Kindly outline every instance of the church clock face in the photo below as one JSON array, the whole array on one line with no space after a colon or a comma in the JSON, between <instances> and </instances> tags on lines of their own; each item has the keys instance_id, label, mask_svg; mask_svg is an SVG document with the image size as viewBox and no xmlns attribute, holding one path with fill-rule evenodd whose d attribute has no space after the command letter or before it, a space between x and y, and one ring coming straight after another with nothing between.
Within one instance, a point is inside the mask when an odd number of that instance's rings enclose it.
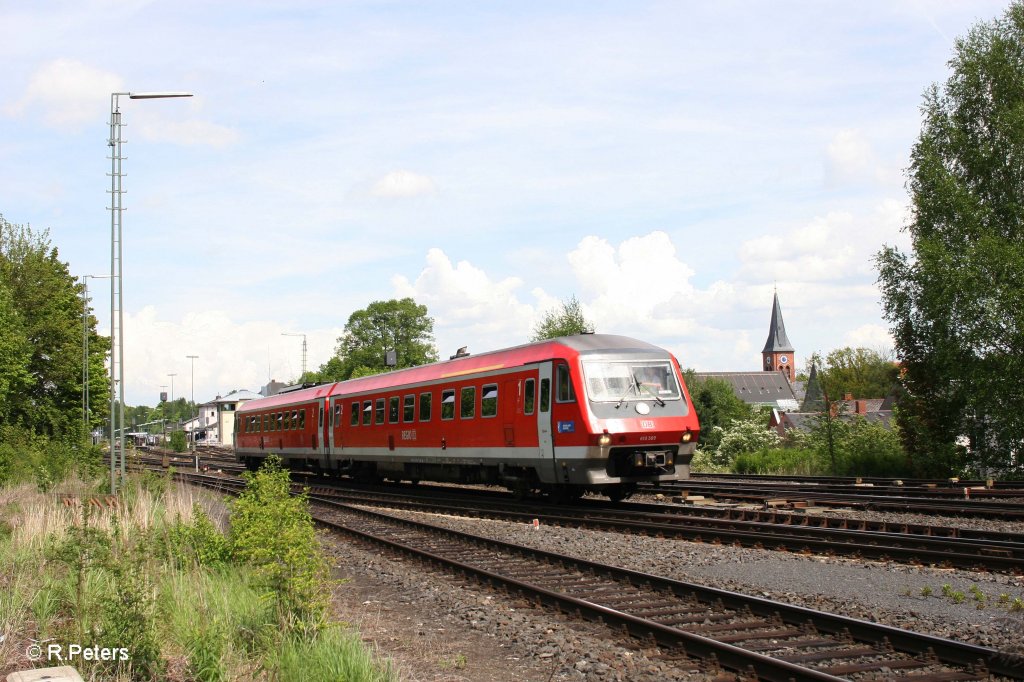
<instances>
[{"instance_id":1,"label":"church clock face","mask_svg":"<svg viewBox=\"0 0 1024 682\"><path fill-rule=\"evenodd\" d=\"M788 356L784 355L781 355L779 359L780 364L785 365L788 363Z\"/></svg>"},{"instance_id":2,"label":"church clock face","mask_svg":"<svg viewBox=\"0 0 1024 682\"><path fill-rule=\"evenodd\" d=\"M765 360L765 365L766 369L771 369L772 365L772 360L770 357L766 357Z\"/></svg>"}]
</instances>

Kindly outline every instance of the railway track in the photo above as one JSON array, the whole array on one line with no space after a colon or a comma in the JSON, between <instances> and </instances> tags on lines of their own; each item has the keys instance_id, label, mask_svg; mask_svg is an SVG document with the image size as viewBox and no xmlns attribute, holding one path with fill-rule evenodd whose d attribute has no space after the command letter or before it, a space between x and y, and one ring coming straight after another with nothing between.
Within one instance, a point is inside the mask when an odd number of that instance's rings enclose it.
<instances>
[{"instance_id":1,"label":"railway track","mask_svg":"<svg viewBox=\"0 0 1024 682\"><path fill-rule=\"evenodd\" d=\"M948 490L954 493L965 487L987 487L1000 490L1024 492L1024 480L993 480L946 478L916 479L888 477L848 476L809 476L774 474L740 474L691 472L691 479L698 481L758 482L763 484L794 483L817 485L857 486L885 488Z\"/></svg>"},{"instance_id":2,"label":"railway track","mask_svg":"<svg viewBox=\"0 0 1024 682\"><path fill-rule=\"evenodd\" d=\"M438 492L452 489L421 487L407 493L358 490L318 485L311 489L316 495L350 503L527 523L536 519L544 524L658 536L801 553L848 556L979 570L1024 573L1024 542L1015 534L959 529L950 527L908 526L888 527L880 523L863 522L845 528L829 517L810 517L798 515L651 504L615 505L585 500L574 506L514 502L501 495L477 496Z\"/></svg>"},{"instance_id":3,"label":"railway track","mask_svg":"<svg viewBox=\"0 0 1024 682\"><path fill-rule=\"evenodd\" d=\"M694 662L682 659L683 654L757 679L811 681L851 679L982 680L993 674L1024 680L1024 660L990 649L794 606L514 545L367 510L314 494L310 496L317 522L364 541L450 570L572 616L599 621L612 628L662 646L670 659L680 659L680 669L693 670ZM240 487L238 480L184 474L184 479L231 493Z\"/></svg>"},{"instance_id":4,"label":"railway track","mask_svg":"<svg viewBox=\"0 0 1024 682\"><path fill-rule=\"evenodd\" d=\"M308 477L295 487L311 486L317 495L348 503L528 523L535 519L548 525L657 536L795 553L852 557L954 568L1024 574L1024 541L1014 534L936 526L863 521L833 517L768 511L657 504L615 504L594 500L582 500L574 505L550 504L535 501L519 503L500 493L440 486L408 486L403 493L363 487L332 485L321 477ZM160 456L141 456L139 464L162 465ZM191 458L181 466L185 471L193 467Z\"/></svg>"},{"instance_id":5,"label":"railway track","mask_svg":"<svg viewBox=\"0 0 1024 682\"><path fill-rule=\"evenodd\" d=\"M1017 502L1005 500L1005 490L978 491L969 488L966 495L961 488L958 498L909 496L902 494L898 488L888 492L872 488L844 488L839 492L830 492L817 486L785 485L767 485L759 483L689 481L658 486L641 486L642 491L672 495L700 495L720 501L759 503L782 500L812 503L816 506L846 507L863 510L909 512L914 513L1017 521L1024 520L1024 500ZM979 498L982 493L990 499Z\"/></svg>"}]
</instances>

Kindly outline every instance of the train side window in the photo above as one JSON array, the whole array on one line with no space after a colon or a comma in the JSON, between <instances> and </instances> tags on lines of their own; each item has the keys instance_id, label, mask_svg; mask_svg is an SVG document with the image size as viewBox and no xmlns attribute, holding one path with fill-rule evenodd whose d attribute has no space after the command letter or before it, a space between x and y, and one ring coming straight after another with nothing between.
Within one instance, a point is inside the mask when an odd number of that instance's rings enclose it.
<instances>
[{"instance_id":1,"label":"train side window","mask_svg":"<svg viewBox=\"0 0 1024 682\"><path fill-rule=\"evenodd\" d=\"M261 421L262 422L261 427L261 431L266 433L269 429L268 418L268 414L263 414Z\"/></svg>"},{"instance_id":2,"label":"train side window","mask_svg":"<svg viewBox=\"0 0 1024 682\"><path fill-rule=\"evenodd\" d=\"M350 419L350 426L357 426L359 423L359 417L360 409L359 402L358 401L351 403L350 412L351 412Z\"/></svg>"},{"instance_id":3,"label":"train side window","mask_svg":"<svg viewBox=\"0 0 1024 682\"><path fill-rule=\"evenodd\" d=\"M375 424L383 424L385 420L385 398L378 398L375 402Z\"/></svg>"},{"instance_id":4,"label":"train side window","mask_svg":"<svg viewBox=\"0 0 1024 682\"><path fill-rule=\"evenodd\" d=\"M497 415L498 392L498 387L496 383L482 386L481 403L481 417L493 417Z\"/></svg>"},{"instance_id":5,"label":"train side window","mask_svg":"<svg viewBox=\"0 0 1024 682\"><path fill-rule=\"evenodd\" d=\"M540 412L545 413L549 412L550 406L550 378L545 378L541 380L540 389Z\"/></svg>"},{"instance_id":6,"label":"train side window","mask_svg":"<svg viewBox=\"0 0 1024 682\"><path fill-rule=\"evenodd\" d=\"M531 415L534 413L535 405L535 399L536 383L535 379L531 378L525 381L524 412L527 415Z\"/></svg>"},{"instance_id":7,"label":"train side window","mask_svg":"<svg viewBox=\"0 0 1024 682\"><path fill-rule=\"evenodd\" d=\"M291 414L288 410L283 413L284 417L283 418L283 430L291 430L292 424Z\"/></svg>"},{"instance_id":8,"label":"train side window","mask_svg":"<svg viewBox=\"0 0 1024 682\"><path fill-rule=\"evenodd\" d=\"M363 402L362 419L362 425L369 425L372 423L372 419L373 405L372 401L368 400Z\"/></svg>"},{"instance_id":9,"label":"train side window","mask_svg":"<svg viewBox=\"0 0 1024 682\"><path fill-rule=\"evenodd\" d=\"M276 431L283 431L283 426L284 412L280 413L277 413L277 420Z\"/></svg>"},{"instance_id":10,"label":"train side window","mask_svg":"<svg viewBox=\"0 0 1024 682\"><path fill-rule=\"evenodd\" d=\"M399 396L393 396L388 399L388 423L397 423L399 419Z\"/></svg>"},{"instance_id":11,"label":"train side window","mask_svg":"<svg viewBox=\"0 0 1024 682\"><path fill-rule=\"evenodd\" d=\"M557 385L556 398L557 402L575 402L576 398L572 384L568 366L563 364L558 364L556 373Z\"/></svg>"},{"instance_id":12,"label":"train side window","mask_svg":"<svg viewBox=\"0 0 1024 682\"><path fill-rule=\"evenodd\" d=\"M455 412L455 389L447 389L442 391L441 412L441 420L450 420L454 418Z\"/></svg>"},{"instance_id":13,"label":"train side window","mask_svg":"<svg viewBox=\"0 0 1024 682\"><path fill-rule=\"evenodd\" d=\"M420 393L419 414L419 420L422 422L427 422L431 420L431 411L432 393Z\"/></svg>"},{"instance_id":14,"label":"train side window","mask_svg":"<svg viewBox=\"0 0 1024 682\"><path fill-rule=\"evenodd\" d=\"M298 421L300 430L305 430L305 416L307 410L303 409L298 412Z\"/></svg>"},{"instance_id":15,"label":"train side window","mask_svg":"<svg viewBox=\"0 0 1024 682\"><path fill-rule=\"evenodd\" d=\"M415 417L415 395L407 395L404 397L403 412L403 422L413 422Z\"/></svg>"},{"instance_id":16,"label":"train side window","mask_svg":"<svg viewBox=\"0 0 1024 682\"><path fill-rule=\"evenodd\" d=\"M475 387L463 387L461 390L461 402L460 415L462 419L472 419L475 415L475 399L476 391Z\"/></svg>"},{"instance_id":17,"label":"train side window","mask_svg":"<svg viewBox=\"0 0 1024 682\"><path fill-rule=\"evenodd\" d=\"M335 403L335 406L331 425L332 429L336 424L339 428L341 426L343 406L343 404L339 401Z\"/></svg>"}]
</instances>

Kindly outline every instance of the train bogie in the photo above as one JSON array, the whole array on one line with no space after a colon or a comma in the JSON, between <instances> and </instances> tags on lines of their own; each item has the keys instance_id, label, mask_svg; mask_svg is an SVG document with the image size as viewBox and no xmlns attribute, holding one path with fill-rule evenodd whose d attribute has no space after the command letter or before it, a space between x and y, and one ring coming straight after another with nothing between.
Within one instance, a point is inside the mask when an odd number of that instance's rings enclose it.
<instances>
[{"instance_id":1,"label":"train bogie","mask_svg":"<svg viewBox=\"0 0 1024 682\"><path fill-rule=\"evenodd\" d=\"M629 494L639 482L671 481L687 477L699 427L676 360L666 351L626 337L582 334L370 377L319 386L249 402L239 409L235 446L241 460L257 465L270 451L280 455L289 466L350 475L361 479L424 480L503 485L518 492L542 491L570 497L589 491L602 491L619 498Z\"/></svg>"}]
</instances>

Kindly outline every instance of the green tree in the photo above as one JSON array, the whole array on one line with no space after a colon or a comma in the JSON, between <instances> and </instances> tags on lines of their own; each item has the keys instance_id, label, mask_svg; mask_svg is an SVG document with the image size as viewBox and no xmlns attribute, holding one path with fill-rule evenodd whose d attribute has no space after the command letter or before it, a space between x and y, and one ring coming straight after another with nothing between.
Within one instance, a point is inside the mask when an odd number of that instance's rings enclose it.
<instances>
[{"instance_id":1,"label":"green tree","mask_svg":"<svg viewBox=\"0 0 1024 682\"><path fill-rule=\"evenodd\" d=\"M718 447L725 428L737 421L749 420L754 416L751 407L737 396L728 382L712 377L698 379L693 369L686 369L684 373L684 379L697 413L701 431L700 440L702 448L713 451Z\"/></svg>"},{"instance_id":2,"label":"green tree","mask_svg":"<svg viewBox=\"0 0 1024 682\"><path fill-rule=\"evenodd\" d=\"M345 326L343 336L339 337L334 357L319 368L318 381L343 380L384 372L393 369L386 364L387 351L395 351L397 363L395 369L413 367L438 360L433 337L433 319L428 315L426 306L418 304L411 298L371 302L367 308L353 312Z\"/></svg>"},{"instance_id":3,"label":"green tree","mask_svg":"<svg viewBox=\"0 0 1024 682\"><path fill-rule=\"evenodd\" d=\"M1001 19L977 24L965 38L958 39L949 65L952 72L944 86L933 85L924 95L922 129L911 155L908 183L913 203L909 230L913 252L911 256L887 246L876 257L886 319L891 323L907 393L898 412L905 445L922 471L940 471L964 464L956 441L963 436L969 440L973 464L1005 471L1013 467L1024 441L1024 393L1020 389L1020 377L1024 375L1024 91L1024 4L1014 1Z\"/></svg>"},{"instance_id":4,"label":"green tree","mask_svg":"<svg viewBox=\"0 0 1024 682\"><path fill-rule=\"evenodd\" d=\"M594 332L595 328L594 324L586 319L579 301L574 295L561 303L560 307L547 311L534 329L530 341L538 341L559 337Z\"/></svg>"},{"instance_id":5,"label":"green tree","mask_svg":"<svg viewBox=\"0 0 1024 682\"><path fill-rule=\"evenodd\" d=\"M818 380L830 399L840 399L847 394L851 394L856 398L883 398L890 394L898 381L898 368L889 354L883 351L860 348L845 347L831 351L823 360L817 352L806 362L806 366L815 365L817 369Z\"/></svg>"},{"instance_id":6,"label":"green tree","mask_svg":"<svg viewBox=\"0 0 1024 682\"><path fill-rule=\"evenodd\" d=\"M21 318L14 306L11 294L4 281L0 280L0 423L9 423L16 405L32 383L32 378L28 369L31 356L31 348L28 340L23 331Z\"/></svg>"},{"instance_id":7,"label":"green tree","mask_svg":"<svg viewBox=\"0 0 1024 682\"><path fill-rule=\"evenodd\" d=\"M0 282L9 295L18 319L12 330L19 330L28 343L30 351L25 368L31 380L18 399L8 406L8 419L43 435L70 436L79 435L82 424L82 381L83 327L82 284L69 274L67 264L61 261L46 232L36 232L26 226L11 224L0 215ZM95 318L86 314L87 331L96 342L90 346L90 367L100 367L107 347L95 335ZM90 381L97 418L104 414L102 406L110 393L99 372L95 383Z\"/></svg>"}]
</instances>

